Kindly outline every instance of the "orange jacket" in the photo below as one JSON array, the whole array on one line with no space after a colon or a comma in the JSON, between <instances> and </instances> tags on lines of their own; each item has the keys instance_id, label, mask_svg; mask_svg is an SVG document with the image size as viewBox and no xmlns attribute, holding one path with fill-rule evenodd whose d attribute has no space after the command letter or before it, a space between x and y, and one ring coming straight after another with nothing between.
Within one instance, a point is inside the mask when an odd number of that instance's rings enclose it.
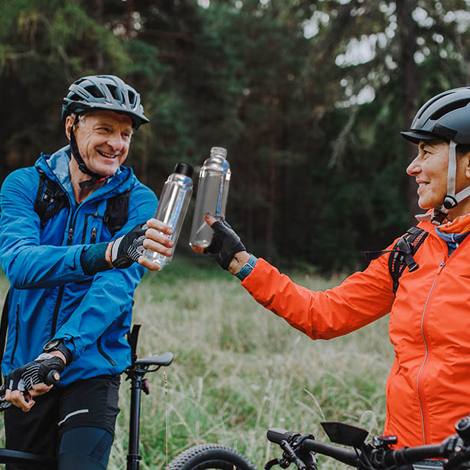
<instances>
[{"instance_id":1,"label":"orange jacket","mask_svg":"<svg viewBox=\"0 0 470 470\"><path fill-rule=\"evenodd\" d=\"M398 447L438 443L454 432L454 422L470 413L470 235L466 238L449 258L447 244L438 236L430 222L418 225L428 231L429 235L414 256L420 267L411 274L406 268L400 279L400 285L395 297L386 254L373 261L365 271L353 274L340 285L326 292L314 292L296 284L265 261L259 258L253 272L241 283L258 302L313 339L328 339L346 334L367 325L390 312L389 336L395 350L395 360L386 384L387 413L384 434L398 436Z\"/></svg>"}]
</instances>

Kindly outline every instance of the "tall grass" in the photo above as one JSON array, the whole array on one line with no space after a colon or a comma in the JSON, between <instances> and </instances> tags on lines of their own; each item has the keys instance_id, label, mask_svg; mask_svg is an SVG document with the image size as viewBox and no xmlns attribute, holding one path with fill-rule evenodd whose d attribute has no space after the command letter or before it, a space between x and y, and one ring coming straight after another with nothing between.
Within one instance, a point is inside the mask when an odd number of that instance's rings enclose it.
<instances>
[{"instance_id":1,"label":"tall grass","mask_svg":"<svg viewBox=\"0 0 470 470\"><path fill-rule=\"evenodd\" d=\"M364 427L374 434L381 434L385 412L384 388L392 357L387 331L387 318L348 336L329 341L312 341L257 304L241 286L240 282L201 256L199 264L178 259L160 273L148 273L136 292L134 322L143 325L139 340L139 357L170 351L175 354L175 361L170 367L148 375L151 395L143 396L141 430L141 469L160 469L180 452L193 445L208 442L217 442L234 448L247 456L261 469L267 459L280 455L278 450L266 442L266 430L273 426L313 434L320 439L327 439L319 423L323 420L341 420ZM116 435L109 466L111 470L126 468L127 436L130 393L128 383L123 381ZM299 273L290 273L297 282L315 290L325 289L339 283L341 279L324 279ZM321 469L341 468L330 460L323 460ZM0 277L0 292L6 291L6 281Z\"/></svg>"},{"instance_id":2,"label":"tall grass","mask_svg":"<svg viewBox=\"0 0 470 470\"><path fill-rule=\"evenodd\" d=\"M266 430L273 426L313 434L322 439L327 439L319 423L323 420L342 420L362 426L374 434L380 434L384 423L385 408L384 389L392 355L387 332L387 318L347 337L314 342L256 303L240 285L239 281L204 259L205 263L195 266L176 262L160 273L148 273L136 293L135 322L144 325L139 342L140 356L168 351L175 352L176 359L169 369L148 375L152 393L143 400L141 453L143 457L142 468L159 468L183 450L198 443L218 442L240 450L261 469L267 459L280 453L266 441ZM121 406L124 412L119 417L116 440L111 459L110 469L123 468L126 440L129 391L125 384L122 388ZM301 284L316 290L328 288L340 282L339 278L327 280L295 273L293 278ZM334 468L334 463L325 461L321 468Z\"/></svg>"}]
</instances>

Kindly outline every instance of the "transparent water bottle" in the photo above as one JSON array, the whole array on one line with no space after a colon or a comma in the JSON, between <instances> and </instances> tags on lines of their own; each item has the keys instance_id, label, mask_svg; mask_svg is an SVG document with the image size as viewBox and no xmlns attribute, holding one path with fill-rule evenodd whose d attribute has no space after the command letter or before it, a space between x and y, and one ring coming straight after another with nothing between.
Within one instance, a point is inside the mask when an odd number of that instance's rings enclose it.
<instances>
[{"instance_id":1,"label":"transparent water bottle","mask_svg":"<svg viewBox=\"0 0 470 470\"><path fill-rule=\"evenodd\" d=\"M200 170L195 209L193 217L189 244L194 251L201 252L211 244L213 232L204 219L205 214L209 212L216 216L225 217L226 206L227 202L231 173L229 164L226 159L227 153L226 149L219 147L212 147L210 156L204 163Z\"/></svg>"},{"instance_id":2,"label":"transparent water bottle","mask_svg":"<svg viewBox=\"0 0 470 470\"><path fill-rule=\"evenodd\" d=\"M173 233L168 237L174 241L173 250L173 254L175 249L184 219L191 197L193 189L193 183L191 177L193 173L193 167L184 163L178 163L175 168L174 173L170 175L164 185L155 216L156 219L161 221L173 229ZM144 250L143 256L158 265L161 269L170 263L173 256L168 257L156 252L149 250Z\"/></svg>"}]
</instances>

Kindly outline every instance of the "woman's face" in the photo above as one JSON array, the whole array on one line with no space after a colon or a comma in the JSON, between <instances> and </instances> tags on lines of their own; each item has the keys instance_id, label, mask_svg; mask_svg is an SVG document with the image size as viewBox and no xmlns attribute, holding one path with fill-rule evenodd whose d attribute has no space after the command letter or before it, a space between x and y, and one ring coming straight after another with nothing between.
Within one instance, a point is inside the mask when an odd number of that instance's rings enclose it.
<instances>
[{"instance_id":1,"label":"woman's face","mask_svg":"<svg viewBox=\"0 0 470 470\"><path fill-rule=\"evenodd\" d=\"M406 171L409 175L414 177L418 185L418 204L423 209L427 209L440 208L442 204L447 191L447 173L448 163L449 145L443 141L436 140L434 141L420 141L418 155L408 167Z\"/></svg>"}]
</instances>

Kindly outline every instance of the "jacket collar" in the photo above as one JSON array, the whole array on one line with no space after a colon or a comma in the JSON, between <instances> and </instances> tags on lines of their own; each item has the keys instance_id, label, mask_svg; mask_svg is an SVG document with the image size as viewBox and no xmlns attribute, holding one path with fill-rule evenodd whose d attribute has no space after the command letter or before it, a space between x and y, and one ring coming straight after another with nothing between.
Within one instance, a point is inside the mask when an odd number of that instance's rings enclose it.
<instances>
[{"instance_id":1,"label":"jacket collar","mask_svg":"<svg viewBox=\"0 0 470 470\"><path fill-rule=\"evenodd\" d=\"M69 166L71 155L70 146L68 145L51 155L47 155L41 154L40 158L36 161L35 166L38 170L44 172L50 179L58 181L64 190L68 193L72 200L74 199L72 185L70 177ZM113 176L109 178L104 185L96 190L92 194L87 200L93 198L98 197L104 194L115 194L120 193L129 189L133 186L135 178L134 174L131 168L121 166Z\"/></svg>"}]
</instances>

